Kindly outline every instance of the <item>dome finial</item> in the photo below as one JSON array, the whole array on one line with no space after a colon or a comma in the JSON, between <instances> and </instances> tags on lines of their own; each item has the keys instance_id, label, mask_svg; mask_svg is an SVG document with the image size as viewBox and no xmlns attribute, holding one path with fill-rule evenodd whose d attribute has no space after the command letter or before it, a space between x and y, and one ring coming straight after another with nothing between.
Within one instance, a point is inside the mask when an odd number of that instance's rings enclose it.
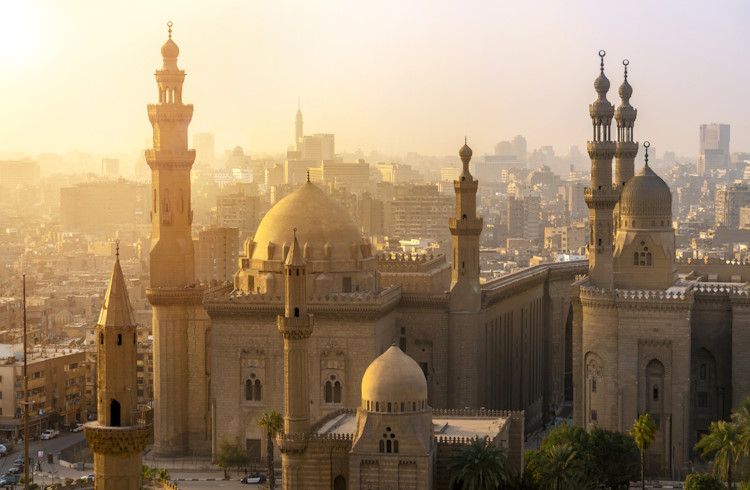
<instances>
[{"instance_id":1,"label":"dome finial","mask_svg":"<svg viewBox=\"0 0 750 490\"><path fill-rule=\"evenodd\" d=\"M628 59L624 59L622 62L622 63L624 66L624 81L627 82L627 68L629 64L629 60Z\"/></svg>"},{"instance_id":2,"label":"dome finial","mask_svg":"<svg viewBox=\"0 0 750 490\"><path fill-rule=\"evenodd\" d=\"M309 184L310 180L310 170L311 169L307 168L307 181Z\"/></svg>"},{"instance_id":3,"label":"dome finial","mask_svg":"<svg viewBox=\"0 0 750 490\"><path fill-rule=\"evenodd\" d=\"M606 54L606 51L604 50L600 50L599 53L598 53L601 59L600 66L601 73L603 74L604 68L604 58Z\"/></svg>"},{"instance_id":4,"label":"dome finial","mask_svg":"<svg viewBox=\"0 0 750 490\"><path fill-rule=\"evenodd\" d=\"M169 39L171 39L172 28L173 24L171 20L167 22L168 30Z\"/></svg>"},{"instance_id":5,"label":"dome finial","mask_svg":"<svg viewBox=\"0 0 750 490\"><path fill-rule=\"evenodd\" d=\"M115 240L116 246L116 257L118 261L119 259L119 245L120 241L119 238Z\"/></svg>"},{"instance_id":6,"label":"dome finial","mask_svg":"<svg viewBox=\"0 0 750 490\"><path fill-rule=\"evenodd\" d=\"M645 162L645 166L648 167L648 148L650 147L650 143L649 141L645 141L643 144L643 145L645 149L645 156L644 154Z\"/></svg>"}]
</instances>

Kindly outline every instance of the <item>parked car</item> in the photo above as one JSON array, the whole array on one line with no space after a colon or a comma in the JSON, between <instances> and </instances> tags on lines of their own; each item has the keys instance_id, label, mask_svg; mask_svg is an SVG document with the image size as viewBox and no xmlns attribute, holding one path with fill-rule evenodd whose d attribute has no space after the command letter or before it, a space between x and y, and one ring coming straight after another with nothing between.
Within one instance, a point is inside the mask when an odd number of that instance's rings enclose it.
<instances>
[{"instance_id":1,"label":"parked car","mask_svg":"<svg viewBox=\"0 0 750 490\"><path fill-rule=\"evenodd\" d=\"M83 424L79 423L77 424L71 428L71 432L81 432L83 429Z\"/></svg>"},{"instance_id":2,"label":"parked car","mask_svg":"<svg viewBox=\"0 0 750 490\"><path fill-rule=\"evenodd\" d=\"M86 475L84 475L79 479L85 482L93 482L95 477L93 473L90 474Z\"/></svg>"},{"instance_id":3,"label":"parked car","mask_svg":"<svg viewBox=\"0 0 750 490\"><path fill-rule=\"evenodd\" d=\"M264 475L260 474L250 474L252 475L247 475L243 477L240 481L241 483L246 484L254 484L263 483L266 481L266 477Z\"/></svg>"},{"instance_id":4,"label":"parked car","mask_svg":"<svg viewBox=\"0 0 750 490\"><path fill-rule=\"evenodd\" d=\"M59 435L59 431L54 429L47 429L42 433L41 438L43 440L48 440L56 437Z\"/></svg>"},{"instance_id":5,"label":"parked car","mask_svg":"<svg viewBox=\"0 0 750 490\"><path fill-rule=\"evenodd\" d=\"M8 453L7 448L4 444L0 444L0 457L3 457L7 456Z\"/></svg>"},{"instance_id":6,"label":"parked car","mask_svg":"<svg viewBox=\"0 0 750 490\"><path fill-rule=\"evenodd\" d=\"M0 486L5 486L18 484L21 476L19 475L7 475L0 478Z\"/></svg>"},{"instance_id":7,"label":"parked car","mask_svg":"<svg viewBox=\"0 0 750 490\"><path fill-rule=\"evenodd\" d=\"M19 466L19 464L15 464L6 472L6 476L18 475L24 472L24 466L22 462Z\"/></svg>"}]
</instances>

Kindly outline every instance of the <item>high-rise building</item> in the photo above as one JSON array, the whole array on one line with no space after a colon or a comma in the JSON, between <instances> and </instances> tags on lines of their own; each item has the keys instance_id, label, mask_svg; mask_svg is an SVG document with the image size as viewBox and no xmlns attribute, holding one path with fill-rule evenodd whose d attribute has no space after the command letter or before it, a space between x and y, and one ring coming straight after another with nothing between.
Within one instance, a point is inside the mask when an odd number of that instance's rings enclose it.
<instances>
[{"instance_id":1,"label":"high-rise building","mask_svg":"<svg viewBox=\"0 0 750 490\"><path fill-rule=\"evenodd\" d=\"M699 130L699 153L697 161L697 170L699 175L710 175L712 171L719 169L726 169L730 162L730 125L726 124L710 123L712 124L701 124Z\"/></svg>"},{"instance_id":2,"label":"high-rise building","mask_svg":"<svg viewBox=\"0 0 750 490\"><path fill-rule=\"evenodd\" d=\"M217 223L219 227L238 228L241 235L252 234L258 226L261 217L262 209L260 196L250 195L240 192L228 194L221 194L217 196Z\"/></svg>"},{"instance_id":3,"label":"high-rise building","mask_svg":"<svg viewBox=\"0 0 750 490\"><path fill-rule=\"evenodd\" d=\"M314 166L319 166L322 161L329 160L334 160L335 155L334 134L315 134L308 136L302 136L301 151L301 160L314 162Z\"/></svg>"},{"instance_id":4,"label":"high-rise building","mask_svg":"<svg viewBox=\"0 0 750 490\"><path fill-rule=\"evenodd\" d=\"M745 184L734 184L730 186L724 186L716 192L715 201L715 226L724 226L731 229L738 229L740 226L740 208L750 206L750 188Z\"/></svg>"},{"instance_id":5,"label":"high-rise building","mask_svg":"<svg viewBox=\"0 0 750 490\"><path fill-rule=\"evenodd\" d=\"M102 158L102 175L112 178L117 178L119 175L119 159L111 158Z\"/></svg>"},{"instance_id":6,"label":"high-rise building","mask_svg":"<svg viewBox=\"0 0 750 490\"><path fill-rule=\"evenodd\" d=\"M121 180L82 183L71 187L60 188L60 211L62 224L75 230L88 233L111 236L114 231L124 231L127 227L142 226L148 226L151 209L151 200L150 185L143 183L138 183Z\"/></svg>"},{"instance_id":7,"label":"high-rise building","mask_svg":"<svg viewBox=\"0 0 750 490\"><path fill-rule=\"evenodd\" d=\"M213 167L215 164L216 159L215 154L215 139L213 133L196 133L193 138L193 143L195 148L196 156L195 163L206 165Z\"/></svg>"},{"instance_id":8,"label":"high-rise building","mask_svg":"<svg viewBox=\"0 0 750 490\"><path fill-rule=\"evenodd\" d=\"M239 228L230 228L220 227L200 231L197 239L196 270L196 279L200 282L206 282L217 281L221 283L232 280L233 275L236 270L239 251Z\"/></svg>"}]
</instances>

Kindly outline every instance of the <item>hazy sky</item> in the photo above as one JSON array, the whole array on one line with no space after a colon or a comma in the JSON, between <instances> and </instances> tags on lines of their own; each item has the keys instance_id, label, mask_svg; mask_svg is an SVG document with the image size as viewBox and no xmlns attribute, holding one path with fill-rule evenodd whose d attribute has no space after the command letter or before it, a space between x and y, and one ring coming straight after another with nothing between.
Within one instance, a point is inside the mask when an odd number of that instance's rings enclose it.
<instances>
[{"instance_id":1,"label":"hazy sky","mask_svg":"<svg viewBox=\"0 0 750 490\"><path fill-rule=\"evenodd\" d=\"M620 103L616 92L622 80L622 58L630 58L629 79L635 91L631 102L638 110L635 133L639 141L649 139L655 148L691 155L697 153L698 125L704 122L731 123L731 151L750 151L750 57L750 1L696 1L585 2L581 1L339 1L315 0L161 1L131 0L127 2L0 0L0 153L81 150L104 154L141 148L151 133L145 106L158 98L153 72L161 66L160 47L167 38L166 21L174 21L173 38L181 49L178 63L187 73L183 98L196 106L190 132L214 132L218 152L238 144L253 152L283 152L292 141L297 100L301 96L306 133L334 132L338 151L362 149L401 155L408 151L439 155L456 153L466 133L476 153L492 152L495 143L523 133L531 148L550 144L563 154L572 143L584 148L591 131L587 105L595 99L593 83L599 69L598 49L607 50L605 72L612 83L609 100Z\"/></svg>"}]
</instances>

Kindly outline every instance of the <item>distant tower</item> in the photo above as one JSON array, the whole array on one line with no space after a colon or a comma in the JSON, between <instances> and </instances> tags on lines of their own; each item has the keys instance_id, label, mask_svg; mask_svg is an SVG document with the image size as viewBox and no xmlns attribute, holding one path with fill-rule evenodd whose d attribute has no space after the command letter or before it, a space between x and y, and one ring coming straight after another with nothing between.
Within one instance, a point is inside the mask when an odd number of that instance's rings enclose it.
<instances>
[{"instance_id":1,"label":"distant tower","mask_svg":"<svg viewBox=\"0 0 750 490\"><path fill-rule=\"evenodd\" d=\"M463 164L463 170L454 184L456 196L456 217L449 219L449 226L452 238L451 310L477 312L481 307L481 293L479 287L479 239L483 225L483 219L477 217L476 208L476 195L478 188L478 181L474 179L469 170L469 165L472 155L472 151L466 143L458 152Z\"/></svg>"},{"instance_id":2,"label":"distant tower","mask_svg":"<svg viewBox=\"0 0 750 490\"><path fill-rule=\"evenodd\" d=\"M140 489L142 473L142 450L153 441L153 425L150 419L150 409L138 410L137 401L136 325L119 261L119 249L97 326L97 372L98 416L97 421L87 423L84 428L85 435L94 454L95 490L114 489Z\"/></svg>"},{"instance_id":3,"label":"distant tower","mask_svg":"<svg viewBox=\"0 0 750 490\"><path fill-rule=\"evenodd\" d=\"M633 129L635 120L637 115L637 110L631 106L630 101L633 90L627 79L627 69L629 62L627 59L623 60L624 70L624 80L619 89L619 94L621 98L621 103L615 111L615 116L618 131L615 156L616 158L616 170L615 185L621 188L634 174L634 161L638 151L638 143L634 141Z\"/></svg>"},{"instance_id":4,"label":"distant tower","mask_svg":"<svg viewBox=\"0 0 750 490\"><path fill-rule=\"evenodd\" d=\"M592 162L591 177L591 187L585 189L584 196L590 211L590 241L588 246L589 274L592 285L605 288L612 288L613 241L614 234L613 211L620 193L612 186L612 159L616 151L616 143L612 141L610 132L612 118L614 114L614 106L608 102L606 96L611 84L604 74L604 57L606 53L602 49L599 53L601 60L601 72L594 85L598 98L589 108L593 126L593 139L587 143L588 152Z\"/></svg>"},{"instance_id":5,"label":"distant tower","mask_svg":"<svg viewBox=\"0 0 750 490\"><path fill-rule=\"evenodd\" d=\"M295 147L298 147L302 141L303 137L303 117L301 111L300 99L298 97L298 110L296 114L295 123Z\"/></svg>"},{"instance_id":6,"label":"distant tower","mask_svg":"<svg viewBox=\"0 0 750 490\"><path fill-rule=\"evenodd\" d=\"M196 318L196 311L201 310L202 292L199 288L187 288L195 283L194 252L191 230L192 221L190 172L195 158L195 150L189 150L187 133L194 106L182 103L182 86L186 73L177 66L179 48L171 38L171 21L169 25L169 38L162 47L163 67L155 73L159 94L159 103L148 105L148 116L153 128L153 149L145 150L146 160L152 171L152 238L150 254L150 288L146 294L153 307L154 375L155 453L160 456L182 456L188 453L190 428L200 434L201 428L191 427L188 421L189 406L201 407L204 403L196 401L195 387L191 382L191 399L188 398L188 318Z\"/></svg>"},{"instance_id":7,"label":"distant tower","mask_svg":"<svg viewBox=\"0 0 750 490\"><path fill-rule=\"evenodd\" d=\"M313 329L313 316L307 312L306 297L306 284L307 280L306 269L302 251L298 242L295 228L292 248L286 258L284 267L285 275L285 312L283 316L279 315L277 321L278 329L284 338L284 431L277 442L282 453L282 480L284 490L300 489L304 488L304 479L300 471L303 453L306 449L310 425L310 401L308 341Z\"/></svg>"}]
</instances>

